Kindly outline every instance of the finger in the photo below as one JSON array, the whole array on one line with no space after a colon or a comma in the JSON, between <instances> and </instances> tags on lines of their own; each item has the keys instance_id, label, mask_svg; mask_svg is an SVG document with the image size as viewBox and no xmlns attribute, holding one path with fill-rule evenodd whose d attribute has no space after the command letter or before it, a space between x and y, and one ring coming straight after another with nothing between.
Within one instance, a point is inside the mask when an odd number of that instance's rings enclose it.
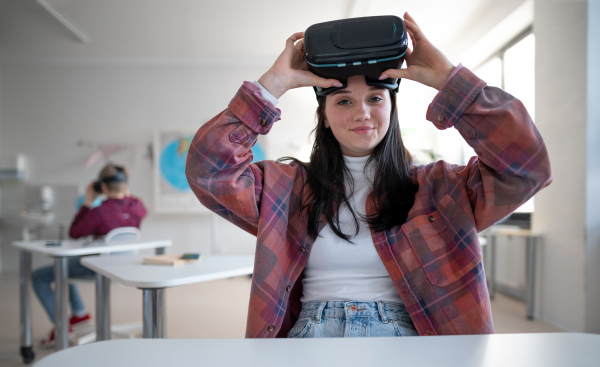
<instances>
[{"instance_id":1,"label":"finger","mask_svg":"<svg viewBox=\"0 0 600 367\"><path fill-rule=\"evenodd\" d=\"M416 41L422 38L426 38L424 34L421 30L420 27L411 21L407 19L405 19L405 23L407 30L407 32L412 32L415 37Z\"/></svg>"},{"instance_id":2,"label":"finger","mask_svg":"<svg viewBox=\"0 0 600 367\"><path fill-rule=\"evenodd\" d=\"M303 39L304 32L298 32L296 33L295 33L286 40L286 47L288 46L292 46L299 40Z\"/></svg>"},{"instance_id":3,"label":"finger","mask_svg":"<svg viewBox=\"0 0 600 367\"><path fill-rule=\"evenodd\" d=\"M406 78L407 79L411 79L410 74L407 69L389 69L384 71L381 75L379 79L381 80L389 78L400 79Z\"/></svg>"},{"instance_id":4,"label":"finger","mask_svg":"<svg viewBox=\"0 0 600 367\"><path fill-rule=\"evenodd\" d=\"M304 49L304 39L299 40L294 46L297 49L302 53L303 53Z\"/></svg>"},{"instance_id":5,"label":"finger","mask_svg":"<svg viewBox=\"0 0 600 367\"><path fill-rule=\"evenodd\" d=\"M337 87L342 87L343 85L341 82L335 79L328 79L320 77L311 72L307 71L303 73L305 79L305 84L309 86L316 86L324 88Z\"/></svg>"},{"instance_id":6,"label":"finger","mask_svg":"<svg viewBox=\"0 0 600 367\"><path fill-rule=\"evenodd\" d=\"M405 12L404 17L405 21L407 19L412 23L418 26L417 22L414 19L408 12Z\"/></svg>"},{"instance_id":7,"label":"finger","mask_svg":"<svg viewBox=\"0 0 600 367\"><path fill-rule=\"evenodd\" d=\"M411 41L413 49L416 45L416 41L415 36L413 32L407 29L407 32Z\"/></svg>"}]
</instances>

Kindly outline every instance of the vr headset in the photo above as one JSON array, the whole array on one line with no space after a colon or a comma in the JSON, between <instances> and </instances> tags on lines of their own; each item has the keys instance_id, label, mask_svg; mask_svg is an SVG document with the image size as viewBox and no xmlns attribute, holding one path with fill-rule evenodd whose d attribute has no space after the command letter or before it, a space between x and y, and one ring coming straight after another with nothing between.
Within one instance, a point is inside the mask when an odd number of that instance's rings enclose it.
<instances>
[{"instance_id":1,"label":"vr headset","mask_svg":"<svg viewBox=\"0 0 600 367\"><path fill-rule=\"evenodd\" d=\"M116 182L127 182L127 177L122 166L114 166L117 172L112 176L99 180L94 181L93 186L93 188L95 192L100 194L102 193L101 184L104 183L109 184L107 183Z\"/></svg>"},{"instance_id":2,"label":"vr headset","mask_svg":"<svg viewBox=\"0 0 600 367\"><path fill-rule=\"evenodd\" d=\"M313 87L317 96L325 96L337 90L347 87L347 77L355 75L365 75L367 84L387 89L398 90L400 79L389 78L384 80L379 80L381 73L390 68L398 69L402 66L408 45L407 31L403 20L396 16L374 16L339 20L315 24L309 27L304 33L304 43L305 57L309 70L320 77L338 79L344 86L327 88Z\"/></svg>"}]
</instances>

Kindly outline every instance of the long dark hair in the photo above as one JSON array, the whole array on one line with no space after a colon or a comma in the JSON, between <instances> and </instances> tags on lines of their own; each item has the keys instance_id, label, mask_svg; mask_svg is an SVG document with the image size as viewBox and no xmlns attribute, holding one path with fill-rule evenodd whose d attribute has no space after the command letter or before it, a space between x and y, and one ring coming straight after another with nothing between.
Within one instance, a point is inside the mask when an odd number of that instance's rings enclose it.
<instances>
[{"instance_id":1,"label":"long dark hair","mask_svg":"<svg viewBox=\"0 0 600 367\"><path fill-rule=\"evenodd\" d=\"M340 146L330 129L325 126L325 97L318 97L317 125L313 131L316 135L309 163L305 163L290 157L282 157L279 161L292 160L302 165L307 170L307 182L311 190L310 194L302 198L304 210L308 210L308 235L314 239L318 236L320 218L323 214L335 234L349 242L352 235L341 232L339 218L336 214L339 205L345 202L353 217L357 234L359 228L357 215L348 203L348 199L353 195L353 187L344 192L344 178L351 174L345 164ZM412 158L402 141L396 104L396 91L389 90L392 105L389 128L383 139L374 149L365 166L365 170L373 163L375 167L375 181L373 185L374 213L364 218L372 230L381 232L403 224L413 203L418 184L412 181L410 177Z\"/></svg>"}]
</instances>

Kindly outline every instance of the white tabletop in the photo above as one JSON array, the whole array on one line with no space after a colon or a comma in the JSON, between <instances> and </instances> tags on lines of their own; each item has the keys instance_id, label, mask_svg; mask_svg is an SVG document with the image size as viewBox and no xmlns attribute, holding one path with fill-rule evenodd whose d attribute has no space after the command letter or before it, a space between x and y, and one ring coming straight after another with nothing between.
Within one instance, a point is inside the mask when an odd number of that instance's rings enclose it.
<instances>
[{"instance_id":1,"label":"white tabletop","mask_svg":"<svg viewBox=\"0 0 600 367\"><path fill-rule=\"evenodd\" d=\"M548 334L513 334L384 338L274 339L123 339L99 342L72 348L53 354L39 361L35 367L64 367L85 365L86 367L185 366L237 367L242 366L278 367L313 366L378 366L509 367L597 366L600 359L600 335L575 333L552 333Z\"/></svg>"},{"instance_id":2,"label":"white tabletop","mask_svg":"<svg viewBox=\"0 0 600 367\"><path fill-rule=\"evenodd\" d=\"M254 256L202 256L201 261L179 265L157 265L143 264L143 258L138 255L128 255L126 256L96 257L86 257L81 260L81 264L101 274L122 284L139 288L163 288L232 277L253 273Z\"/></svg>"},{"instance_id":3,"label":"white tabletop","mask_svg":"<svg viewBox=\"0 0 600 367\"><path fill-rule=\"evenodd\" d=\"M135 242L127 241L106 243L102 240L96 240L91 242L83 240L64 240L60 241L48 240L38 240L34 241L16 241L12 243L13 246L26 251L40 253L55 257L63 257L80 256L105 253L136 250L151 249L163 247L168 247L172 245L172 240L167 240L145 241ZM53 243L60 242L61 246L47 246L48 242Z\"/></svg>"},{"instance_id":4,"label":"white tabletop","mask_svg":"<svg viewBox=\"0 0 600 367\"><path fill-rule=\"evenodd\" d=\"M525 229L517 226L511 226L507 225L497 224L485 230L482 234L488 233L494 235L505 235L525 237L533 237L537 236L529 229Z\"/></svg>"}]
</instances>

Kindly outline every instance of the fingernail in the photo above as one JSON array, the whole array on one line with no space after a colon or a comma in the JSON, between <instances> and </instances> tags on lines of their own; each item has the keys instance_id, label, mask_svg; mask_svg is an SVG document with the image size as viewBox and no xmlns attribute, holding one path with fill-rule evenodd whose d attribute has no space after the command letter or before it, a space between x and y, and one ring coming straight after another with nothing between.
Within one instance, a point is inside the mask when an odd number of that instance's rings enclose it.
<instances>
[{"instance_id":1,"label":"fingernail","mask_svg":"<svg viewBox=\"0 0 600 367\"><path fill-rule=\"evenodd\" d=\"M339 88L343 87L343 84L339 82L337 82L333 84L333 86L337 87L341 87Z\"/></svg>"},{"instance_id":2,"label":"fingernail","mask_svg":"<svg viewBox=\"0 0 600 367\"><path fill-rule=\"evenodd\" d=\"M379 80L383 80L388 78L390 77L386 74L384 74L380 76L379 79Z\"/></svg>"}]
</instances>

